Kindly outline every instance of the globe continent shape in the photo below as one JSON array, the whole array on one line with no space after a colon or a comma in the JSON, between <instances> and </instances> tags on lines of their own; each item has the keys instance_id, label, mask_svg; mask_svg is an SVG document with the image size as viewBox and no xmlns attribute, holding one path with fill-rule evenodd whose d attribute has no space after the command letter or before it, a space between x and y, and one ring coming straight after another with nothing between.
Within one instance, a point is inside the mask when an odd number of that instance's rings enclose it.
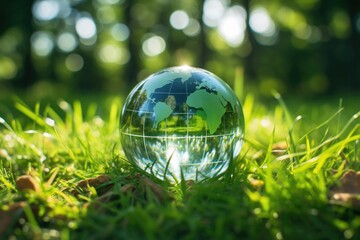
<instances>
[{"instance_id":1,"label":"globe continent shape","mask_svg":"<svg viewBox=\"0 0 360 240\"><path fill-rule=\"evenodd\" d=\"M167 179L171 181L187 180L192 179L197 181L219 175L227 169L230 162L238 156L243 142L244 124L243 112L240 104L234 93L226 83L213 74L203 69L188 67L176 67L163 70L150 76L140 83L131 91L124 104L121 116L121 142L126 157L133 164L161 179Z\"/></svg>"}]
</instances>

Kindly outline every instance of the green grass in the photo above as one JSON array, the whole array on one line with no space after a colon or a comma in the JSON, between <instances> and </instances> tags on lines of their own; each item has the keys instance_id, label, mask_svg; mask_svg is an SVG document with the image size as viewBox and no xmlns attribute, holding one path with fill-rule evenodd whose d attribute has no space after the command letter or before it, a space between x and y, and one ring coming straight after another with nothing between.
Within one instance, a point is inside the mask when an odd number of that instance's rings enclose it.
<instances>
[{"instance_id":1,"label":"green grass","mask_svg":"<svg viewBox=\"0 0 360 240\"><path fill-rule=\"evenodd\" d=\"M20 201L24 206L11 213L11 219L1 237L15 239L197 239L360 239L360 210L346 204L335 204L329 201L329 190L347 169L360 170L360 125L359 98L329 105L325 102L314 104L296 104L289 106L277 95L275 104L266 106L249 94L242 100L246 123L245 143L240 156L222 177L195 184L180 183L175 185L146 176L156 183L154 187L144 185L144 177L139 177L138 171L126 161L121 150L118 127L122 98L107 99L99 104L92 102L85 105L79 101L70 102L60 101L55 104L35 104L30 107L17 98L14 102L12 110L0 111L0 152L0 211L5 212ZM79 181L103 174L110 175L112 188L104 194L112 193L105 201L103 193L108 186L101 184L76 194L72 194ZM39 186L39 191L20 191L16 186L16 178L26 174L33 176ZM133 192L124 192L124 186L135 187ZM281 146L278 153L273 152L275 146ZM352 110L347 110L347 103Z\"/></svg>"}]
</instances>

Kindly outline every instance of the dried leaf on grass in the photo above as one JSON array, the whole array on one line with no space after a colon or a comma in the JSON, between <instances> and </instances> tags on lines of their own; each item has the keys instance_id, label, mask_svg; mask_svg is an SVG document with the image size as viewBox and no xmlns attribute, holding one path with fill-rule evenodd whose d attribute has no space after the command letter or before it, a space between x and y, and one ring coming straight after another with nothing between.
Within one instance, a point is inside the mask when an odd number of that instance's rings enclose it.
<instances>
[{"instance_id":1,"label":"dried leaf on grass","mask_svg":"<svg viewBox=\"0 0 360 240\"><path fill-rule=\"evenodd\" d=\"M101 196L97 198L95 198L92 202L88 203L85 204L85 207L91 208L99 210L103 209L102 208L102 204L118 200L121 196L120 194L133 194L136 188L134 185L129 183L125 185L120 188L120 192L121 193L117 193L114 191L109 191L105 193Z\"/></svg>"},{"instance_id":2,"label":"dried leaf on grass","mask_svg":"<svg viewBox=\"0 0 360 240\"><path fill-rule=\"evenodd\" d=\"M71 192L74 196L78 196L78 194L82 191L86 192L89 191L89 187L94 187L96 190L98 195L100 196L104 194L110 190L113 186L112 179L110 176L106 175L101 175L96 177L87 179L81 181L77 183L76 189L72 190Z\"/></svg>"},{"instance_id":3,"label":"dried leaf on grass","mask_svg":"<svg viewBox=\"0 0 360 240\"><path fill-rule=\"evenodd\" d=\"M272 151L271 151L273 155L278 156L284 155L286 153L288 146L286 141L282 141L280 142L274 143L272 147Z\"/></svg>"},{"instance_id":4,"label":"dried leaf on grass","mask_svg":"<svg viewBox=\"0 0 360 240\"><path fill-rule=\"evenodd\" d=\"M27 217L25 213L24 208L28 206L37 218L39 214L39 206L34 204L30 204L25 201L21 201L13 203L12 203L1 209L0 212L0 240L2 235L3 236L7 231L12 231L12 227L17 224L18 224L17 220L21 218L25 218L26 219Z\"/></svg>"},{"instance_id":5,"label":"dried leaf on grass","mask_svg":"<svg viewBox=\"0 0 360 240\"><path fill-rule=\"evenodd\" d=\"M84 205L86 207L92 207L96 209L101 210L104 202L105 203L118 200L123 195L121 194L130 195L136 201L147 201L151 199L161 203L172 198L168 191L158 184L149 178L138 174L137 174L126 180L130 182L123 184L118 191L112 190L114 183L112 178L107 175L102 175L80 181L71 192L74 196L78 196L82 192L90 191L88 187L94 187L96 190L99 197L95 198L92 202ZM0 236L5 233L14 222L19 217L24 216L23 208L27 205L26 201L23 201L11 204L1 210L0 211ZM38 182L32 175L23 175L16 179L16 186L19 191L33 191L36 193L41 193L41 189ZM37 205L32 205L31 209L37 214L39 210ZM56 216L58 219L64 216ZM18 217L15 217L17 213L18 213Z\"/></svg>"},{"instance_id":6,"label":"dried leaf on grass","mask_svg":"<svg viewBox=\"0 0 360 240\"><path fill-rule=\"evenodd\" d=\"M354 207L359 208L360 208L360 171L356 172L352 170L347 170L341 178L339 184L330 189L330 199L332 203L341 204L348 204Z\"/></svg>"},{"instance_id":7,"label":"dried leaf on grass","mask_svg":"<svg viewBox=\"0 0 360 240\"><path fill-rule=\"evenodd\" d=\"M31 190L37 192L35 193L39 193L40 191L39 183L30 175L24 175L17 178L16 182L16 186L18 190L23 191L27 191Z\"/></svg>"},{"instance_id":8,"label":"dried leaf on grass","mask_svg":"<svg viewBox=\"0 0 360 240\"><path fill-rule=\"evenodd\" d=\"M158 201L162 203L163 203L167 200L171 199L171 197L168 191L166 191L163 187L158 184L157 184L149 178L145 177L141 177L139 181L139 183L134 193L139 197L143 197L142 196L146 199L153 198Z\"/></svg>"},{"instance_id":9,"label":"dried leaf on grass","mask_svg":"<svg viewBox=\"0 0 360 240\"><path fill-rule=\"evenodd\" d=\"M23 210L23 207L27 204L23 201L15 203L14 203L11 205L5 210L0 210L0 236L2 236L8 229L15 220L15 216L19 214L22 214Z\"/></svg>"},{"instance_id":10,"label":"dried leaf on grass","mask_svg":"<svg viewBox=\"0 0 360 240\"><path fill-rule=\"evenodd\" d=\"M0 236L6 232L12 224L14 224L17 219L24 216L24 208L28 203L25 201L18 201L20 202L11 203L2 207L0 211ZM16 187L19 191L23 192L27 192L31 191L37 194L41 193L41 189L39 181L34 176L30 175L23 175L18 177L16 181ZM37 215L39 211L39 206L36 204L30 204L31 210ZM47 200L49 202L56 202L57 200L53 197L49 196Z\"/></svg>"},{"instance_id":11,"label":"dried leaf on grass","mask_svg":"<svg viewBox=\"0 0 360 240\"><path fill-rule=\"evenodd\" d=\"M247 179L248 179L250 186L251 186L256 189L261 189L264 185L264 181L260 179L255 178L253 175L249 175Z\"/></svg>"},{"instance_id":12,"label":"dried leaf on grass","mask_svg":"<svg viewBox=\"0 0 360 240\"><path fill-rule=\"evenodd\" d=\"M116 188L96 198L90 203L86 204L85 206L93 209L102 210L103 204L110 202L119 200L124 194L131 197L132 201L137 202L147 202L153 200L160 203L164 203L172 198L171 194L164 188L149 178L141 175L137 174L124 178L124 179L130 182L123 185L117 191Z\"/></svg>"},{"instance_id":13,"label":"dried leaf on grass","mask_svg":"<svg viewBox=\"0 0 360 240\"><path fill-rule=\"evenodd\" d=\"M126 194L130 194L134 192L136 188L135 185L134 185L130 183L128 184L127 184L123 186L120 188L120 192Z\"/></svg>"}]
</instances>

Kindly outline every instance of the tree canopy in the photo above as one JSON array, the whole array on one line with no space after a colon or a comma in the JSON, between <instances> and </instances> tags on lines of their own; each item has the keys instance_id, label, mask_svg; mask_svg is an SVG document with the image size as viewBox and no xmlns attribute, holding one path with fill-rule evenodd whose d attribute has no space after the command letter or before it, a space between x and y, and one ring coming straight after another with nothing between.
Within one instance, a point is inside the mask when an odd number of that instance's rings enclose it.
<instances>
[{"instance_id":1,"label":"tree canopy","mask_svg":"<svg viewBox=\"0 0 360 240\"><path fill-rule=\"evenodd\" d=\"M228 0L174 1L158 0L154 1L136 0L15 0L4 3L0 11L0 86L4 89L54 86L59 89L94 90L108 92L127 92L138 82L150 74L163 68L185 64L204 68L216 74L232 85L237 77L244 77L246 86L266 95L273 90L283 93L293 93L309 95L330 93L342 90L360 90L359 50L360 40L360 3L354 0L346 1L300 0L291 1L279 0Z\"/></svg>"}]
</instances>

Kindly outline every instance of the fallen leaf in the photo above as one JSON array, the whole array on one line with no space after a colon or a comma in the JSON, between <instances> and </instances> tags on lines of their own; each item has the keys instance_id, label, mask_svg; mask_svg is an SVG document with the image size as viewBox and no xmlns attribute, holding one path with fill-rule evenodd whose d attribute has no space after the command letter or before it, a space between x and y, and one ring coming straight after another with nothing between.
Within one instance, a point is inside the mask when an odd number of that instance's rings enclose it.
<instances>
[{"instance_id":1,"label":"fallen leaf","mask_svg":"<svg viewBox=\"0 0 360 240\"><path fill-rule=\"evenodd\" d=\"M0 228L0 236L2 236L8 229L14 221L15 219L16 214L21 212L26 204L23 200L22 202L19 202L11 204L6 210L0 210L0 223L1 221Z\"/></svg>"},{"instance_id":2,"label":"fallen leaf","mask_svg":"<svg viewBox=\"0 0 360 240\"><path fill-rule=\"evenodd\" d=\"M109 202L118 200L121 196L120 194L112 191L109 191L107 192L101 196L96 198L91 202L84 205L87 208L92 208L98 210L103 210L103 204ZM133 184L126 184L120 188L120 193L129 194L133 194L136 188Z\"/></svg>"},{"instance_id":3,"label":"fallen leaf","mask_svg":"<svg viewBox=\"0 0 360 240\"><path fill-rule=\"evenodd\" d=\"M100 196L104 194L110 190L113 186L112 179L110 176L106 175L101 175L96 177L83 180L78 183L76 187L71 193L75 196L77 196L81 191L88 191L89 186L90 187L94 187L96 190L98 195Z\"/></svg>"},{"instance_id":4,"label":"fallen leaf","mask_svg":"<svg viewBox=\"0 0 360 240\"><path fill-rule=\"evenodd\" d=\"M114 193L110 191L101 196L96 198L90 202L89 202L83 205L85 206L83 207L95 209L98 210L103 210L103 204L114 200L118 197L118 196L119 195Z\"/></svg>"},{"instance_id":5,"label":"fallen leaf","mask_svg":"<svg viewBox=\"0 0 360 240\"><path fill-rule=\"evenodd\" d=\"M38 193L40 192L40 188L38 182L30 175L24 175L17 178L16 182L16 186L18 190L22 191L26 191L30 190L34 191Z\"/></svg>"},{"instance_id":6,"label":"fallen leaf","mask_svg":"<svg viewBox=\"0 0 360 240\"><path fill-rule=\"evenodd\" d=\"M145 199L149 199L149 198L153 197L160 202L164 203L167 200L172 198L169 194L163 187L158 184L157 184L149 178L145 177L141 177L139 181L139 185L137 187L135 191L135 194L139 196L144 195Z\"/></svg>"},{"instance_id":7,"label":"fallen leaf","mask_svg":"<svg viewBox=\"0 0 360 240\"><path fill-rule=\"evenodd\" d=\"M272 147L272 154L276 155L277 156L284 155L286 153L288 146L286 141L282 141L280 142L274 143Z\"/></svg>"},{"instance_id":8,"label":"fallen leaf","mask_svg":"<svg viewBox=\"0 0 360 240\"><path fill-rule=\"evenodd\" d=\"M24 201L19 201L21 202L16 202L4 207L3 208L0 212L0 237L2 240L1 236L11 229L12 225L16 224L18 219L22 217L27 217L24 213L24 208L27 204L29 204ZM35 205L31 204L30 207L32 212L37 216L38 216L39 211L39 207Z\"/></svg>"},{"instance_id":9,"label":"fallen leaf","mask_svg":"<svg viewBox=\"0 0 360 240\"><path fill-rule=\"evenodd\" d=\"M352 170L347 170L344 174L340 179L340 183L330 189L330 198L331 202L341 204L349 204L354 207L360 208L360 171L356 172Z\"/></svg>"},{"instance_id":10,"label":"fallen leaf","mask_svg":"<svg viewBox=\"0 0 360 240\"><path fill-rule=\"evenodd\" d=\"M139 174L133 174L135 175L128 176L124 178L125 182L119 189L113 188L110 192L109 190L105 191L103 195L100 195L84 205L85 207L95 209L99 211L104 210L104 203L112 202L118 200L126 195L130 197L132 202L146 202L150 200L154 200L158 202L163 203L168 200L172 199L172 197L168 191L160 185L156 183L148 177L143 176ZM80 189L86 190L89 186L95 187L97 185L105 184L111 182L111 178L107 176L103 177L98 176L100 177L88 179L79 182L77 186L78 191L74 190L75 196L78 194ZM115 184L111 183L111 187Z\"/></svg>"},{"instance_id":11,"label":"fallen leaf","mask_svg":"<svg viewBox=\"0 0 360 240\"><path fill-rule=\"evenodd\" d=\"M129 175L124 178L126 181L138 180L143 176L139 173L137 173Z\"/></svg>"},{"instance_id":12,"label":"fallen leaf","mask_svg":"<svg viewBox=\"0 0 360 240\"><path fill-rule=\"evenodd\" d=\"M332 196L332 201L333 203L337 203L342 204L342 203L347 204L349 204L354 207L359 208L360 208L360 201L359 194L343 193L334 193Z\"/></svg>"},{"instance_id":13,"label":"fallen leaf","mask_svg":"<svg viewBox=\"0 0 360 240\"><path fill-rule=\"evenodd\" d=\"M134 185L129 183L130 184L127 184L123 186L120 188L120 192L125 194L129 194L134 192L136 188Z\"/></svg>"},{"instance_id":14,"label":"fallen leaf","mask_svg":"<svg viewBox=\"0 0 360 240\"><path fill-rule=\"evenodd\" d=\"M249 183L253 188L258 189L262 188L264 185L264 181L259 179L254 178L252 175L249 175L248 178Z\"/></svg>"}]
</instances>

